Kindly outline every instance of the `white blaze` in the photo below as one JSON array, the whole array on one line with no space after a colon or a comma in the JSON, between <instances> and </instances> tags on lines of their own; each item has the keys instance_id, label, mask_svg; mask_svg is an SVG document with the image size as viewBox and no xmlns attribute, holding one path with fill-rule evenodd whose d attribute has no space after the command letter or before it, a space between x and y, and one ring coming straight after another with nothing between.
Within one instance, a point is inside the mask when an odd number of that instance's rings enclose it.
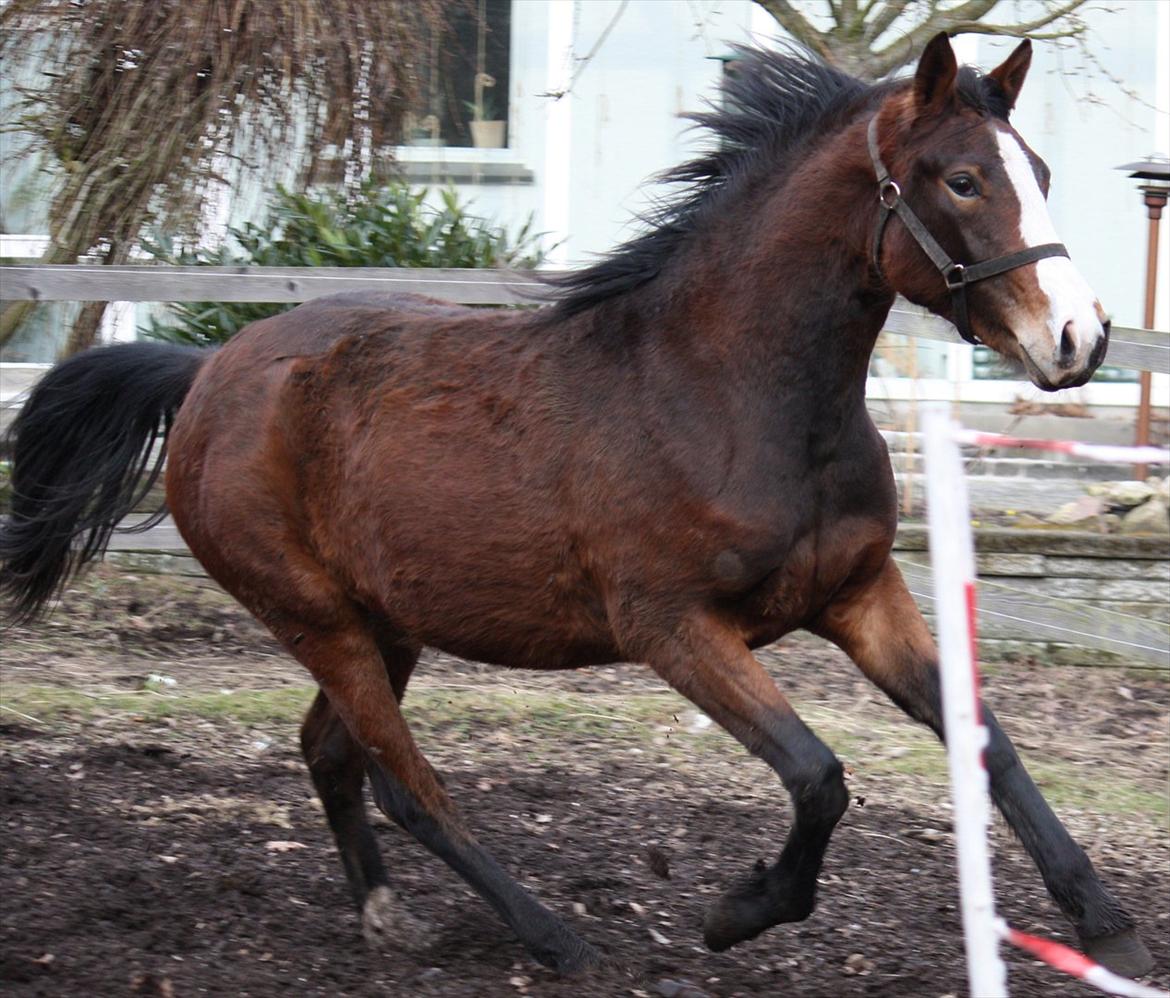
<instances>
[{"instance_id":1,"label":"white blaze","mask_svg":"<svg viewBox=\"0 0 1170 998\"><path fill-rule=\"evenodd\" d=\"M1095 309L1096 296L1075 266L1067 257L1047 257L1035 263L1039 286L1048 299L1049 309L1047 324L1054 343L1059 346L1065 324L1072 321L1078 353L1095 343L1103 331ZM996 129L997 140L1007 176L1015 191L1020 207L1020 235L1025 247L1060 242L1049 213L1047 204L1028 158L1018 140L1007 131Z\"/></svg>"}]
</instances>

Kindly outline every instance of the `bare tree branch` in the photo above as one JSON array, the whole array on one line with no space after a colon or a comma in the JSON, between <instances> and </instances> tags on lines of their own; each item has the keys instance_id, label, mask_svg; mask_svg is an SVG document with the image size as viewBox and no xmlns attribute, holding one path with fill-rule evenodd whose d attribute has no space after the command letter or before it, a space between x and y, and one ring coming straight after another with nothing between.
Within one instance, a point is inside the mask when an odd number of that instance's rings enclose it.
<instances>
[{"instance_id":1,"label":"bare tree branch","mask_svg":"<svg viewBox=\"0 0 1170 998\"><path fill-rule=\"evenodd\" d=\"M801 14L796 11L787 0L756 0L759 4L773 16L781 26L795 39L815 52L827 61L833 62L830 35L819 31Z\"/></svg>"},{"instance_id":2,"label":"bare tree branch","mask_svg":"<svg viewBox=\"0 0 1170 998\"><path fill-rule=\"evenodd\" d=\"M1013 24L991 24L979 22L962 26L959 30L989 34L1010 34L1022 37L1041 37L1033 34L1037 30L1072 14L1086 2L1086 0L1070 0L1062 6L1055 8L1047 14L1028 22ZM1042 37L1068 37L1072 34L1076 34L1083 30L1083 25L1073 25L1068 30L1054 32Z\"/></svg>"},{"instance_id":3,"label":"bare tree branch","mask_svg":"<svg viewBox=\"0 0 1170 998\"><path fill-rule=\"evenodd\" d=\"M925 20L882 49L873 52L868 67L874 78L880 78L909 61L919 52L930 38L941 31L953 32L957 23L976 22L996 6L999 0L968 0L956 8L941 9L934 5Z\"/></svg>"},{"instance_id":4,"label":"bare tree branch","mask_svg":"<svg viewBox=\"0 0 1170 998\"><path fill-rule=\"evenodd\" d=\"M933 35L941 31L960 33L964 32L1025 37L1038 29L1074 14L1088 0L1070 0L1052 9L1040 18L1017 24L991 24L982 20L996 6L997 0L968 0L968 2L951 9L937 8L935 14L886 47L873 52L867 66L875 79L883 77L908 62ZM1062 31L1051 33L1046 37L1071 37L1083 32L1083 25L1077 21Z\"/></svg>"},{"instance_id":5,"label":"bare tree branch","mask_svg":"<svg viewBox=\"0 0 1170 998\"><path fill-rule=\"evenodd\" d=\"M840 0L840 23L843 30L848 37L853 37L860 33L861 25L861 20L858 9L858 0Z\"/></svg>"},{"instance_id":6,"label":"bare tree branch","mask_svg":"<svg viewBox=\"0 0 1170 998\"><path fill-rule=\"evenodd\" d=\"M784 0L756 0L791 36L833 64L864 78L880 79L912 60L932 36L940 32L955 33L963 32L1038 38L1076 38L1086 29L1077 12L1089 0L1048 0L1042 14L1018 22L985 20L999 7L1004 6L1003 0L826 0L834 24L821 32L799 6Z\"/></svg>"},{"instance_id":7,"label":"bare tree branch","mask_svg":"<svg viewBox=\"0 0 1170 998\"><path fill-rule=\"evenodd\" d=\"M872 21L868 22L863 37L865 44L869 46L884 34L897 19L904 14L908 5L904 4L898 0L881 0L881 7Z\"/></svg>"}]
</instances>

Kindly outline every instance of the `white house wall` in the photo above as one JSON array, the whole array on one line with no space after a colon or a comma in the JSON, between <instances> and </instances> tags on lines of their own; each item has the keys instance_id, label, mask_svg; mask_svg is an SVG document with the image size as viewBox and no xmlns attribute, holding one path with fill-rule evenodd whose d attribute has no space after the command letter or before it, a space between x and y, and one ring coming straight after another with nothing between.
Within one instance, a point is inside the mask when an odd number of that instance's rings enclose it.
<instances>
[{"instance_id":1,"label":"white house wall","mask_svg":"<svg viewBox=\"0 0 1170 998\"><path fill-rule=\"evenodd\" d=\"M472 201L478 214L515 227L531 214L538 230L550 233L546 242L563 244L555 263L577 265L614 246L633 231L630 221L649 204L648 177L692 155L700 145L679 114L700 109L704 97L714 97L722 66L713 56L727 52L726 40L745 40L755 4L745 0L716 4L709 1L635 0L626 6L605 42L583 68L579 60L589 52L622 6L618 0L514 0L512 20L512 55L508 159L534 172L532 184L468 184L457 187L462 197ZM558 99L549 96L549 18L567 21L578 73L568 94ZM545 137L549 119L561 115L568 103L568 148L549 147ZM486 154L499 160L497 151L448 149L437 152L445 161L474 160ZM548 185L567 191L567 203L548 210L546 195ZM432 150L405 150L410 158L429 156ZM563 184L567 162L570 182Z\"/></svg>"}]
</instances>

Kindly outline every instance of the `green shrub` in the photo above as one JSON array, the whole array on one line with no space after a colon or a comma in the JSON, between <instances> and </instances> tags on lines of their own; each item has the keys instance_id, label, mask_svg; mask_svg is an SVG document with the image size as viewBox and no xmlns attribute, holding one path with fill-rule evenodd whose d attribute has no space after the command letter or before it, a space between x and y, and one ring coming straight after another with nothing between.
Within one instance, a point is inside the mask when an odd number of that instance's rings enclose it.
<instances>
[{"instance_id":1,"label":"green shrub","mask_svg":"<svg viewBox=\"0 0 1170 998\"><path fill-rule=\"evenodd\" d=\"M466 212L453 190L442 190L439 209L424 204L425 191L412 191L404 182L366 182L353 197L337 190L298 194L280 188L269 205L264 223L231 228L226 243L215 250L176 251L172 240L161 233L144 245L156 260L174 265L445 268L534 267L542 258L538 236L531 231L531 219L514 235ZM163 318L152 318L144 331L148 337L175 343L204 346L222 343L252 321L290 309L292 304L220 302L172 303Z\"/></svg>"}]
</instances>

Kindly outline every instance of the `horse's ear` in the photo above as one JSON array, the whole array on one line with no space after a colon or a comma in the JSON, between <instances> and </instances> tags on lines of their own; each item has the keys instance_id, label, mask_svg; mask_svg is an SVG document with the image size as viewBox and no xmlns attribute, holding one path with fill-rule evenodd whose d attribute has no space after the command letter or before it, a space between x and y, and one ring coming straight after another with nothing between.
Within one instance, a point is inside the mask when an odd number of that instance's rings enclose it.
<instances>
[{"instance_id":1,"label":"horse's ear","mask_svg":"<svg viewBox=\"0 0 1170 998\"><path fill-rule=\"evenodd\" d=\"M918 64L914 81L914 92L915 102L919 111L942 108L953 96L958 69L958 65L947 34L942 32L933 37L923 51Z\"/></svg>"},{"instance_id":2,"label":"horse's ear","mask_svg":"<svg viewBox=\"0 0 1170 998\"><path fill-rule=\"evenodd\" d=\"M988 74L990 78L996 81L1004 92L1009 110L1013 109L1029 69L1032 56L1032 47L1030 39L1024 39L1013 51L1003 63Z\"/></svg>"}]
</instances>

